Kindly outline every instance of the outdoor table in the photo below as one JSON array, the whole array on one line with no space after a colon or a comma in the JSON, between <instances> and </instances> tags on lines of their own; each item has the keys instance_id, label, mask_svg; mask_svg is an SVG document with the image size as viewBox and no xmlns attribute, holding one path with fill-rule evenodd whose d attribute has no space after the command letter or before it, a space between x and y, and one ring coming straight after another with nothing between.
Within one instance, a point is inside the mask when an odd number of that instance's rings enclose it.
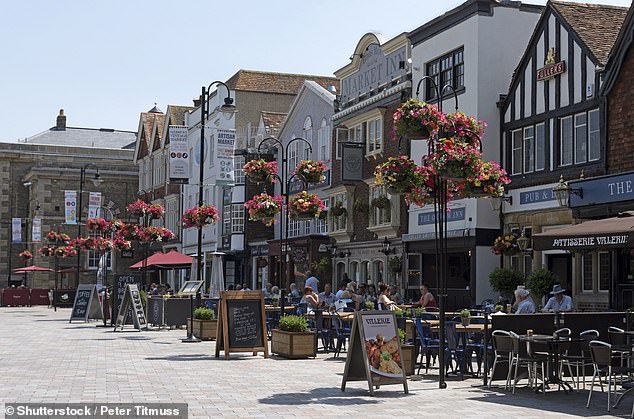
<instances>
[{"instance_id":1,"label":"outdoor table","mask_svg":"<svg viewBox=\"0 0 634 419\"><path fill-rule=\"evenodd\" d=\"M471 324L468 326L464 326L461 324L456 324L455 326L456 332L461 333L465 333L484 332L485 328L485 324ZM436 325L431 327L432 332L439 332L439 324L438 326L439 321L435 320L431 320L426 322L429 323L435 322ZM491 326L489 323L487 326L487 330L491 330Z\"/></svg>"},{"instance_id":2,"label":"outdoor table","mask_svg":"<svg viewBox=\"0 0 634 419\"><path fill-rule=\"evenodd\" d=\"M280 307L278 306L269 305L265 305L265 310L267 313L272 312L278 312L280 311ZM293 311L297 308L296 307L292 305L289 305L285 306L285 312L289 311Z\"/></svg>"},{"instance_id":3,"label":"outdoor table","mask_svg":"<svg viewBox=\"0 0 634 419\"><path fill-rule=\"evenodd\" d=\"M543 388L544 393L547 384L557 384L558 388L563 388L567 394L570 390L572 393L572 386L561 378L559 374L559 360L562 345L573 343L584 342L585 340L579 337L555 337L551 335L541 335L537 334L532 336L520 335L520 341L528 343L544 343L548 346L550 376L545 381Z\"/></svg>"}]
</instances>

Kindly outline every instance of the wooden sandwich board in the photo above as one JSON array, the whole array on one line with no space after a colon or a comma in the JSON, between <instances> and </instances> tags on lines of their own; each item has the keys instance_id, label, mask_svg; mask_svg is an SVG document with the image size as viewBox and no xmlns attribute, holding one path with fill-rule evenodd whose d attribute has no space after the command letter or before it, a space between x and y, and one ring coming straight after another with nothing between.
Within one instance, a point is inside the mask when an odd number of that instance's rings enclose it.
<instances>
[{"instance_id":1,"label":"wooden sandwich board","mask_svg":"<svg viewBox=\"0 0 634 419\"><path fill-rule=\"evenodd\" d=\"M217 333L215 357L218 358L223 349L225 359L229 359L231 352L252 352L254 356L259 352L264 352L264 357L268 358L268 342L266 336L266 321L263 291L222 291L219 304Z\"/></svg>"},{"instance_id":2,"label":"wooden sandwich board","mask_svg":"<svg viewBox=\"0 0 634 419\"><path fill-rule=\"evenodd\" d=\"M374 387L378 388L382 385L397 384L402 384L407 395L408 389L406 377L402 362L402 352L394 313L389 311L360 311L355 313L355 318L352 325L350 340L342 383L341 390L345 391L346 381L367 381L370 394L374 396Z\"/></svg>"},{"instance_id":3,"label":"wooden sandwich board","mask_svg":"<svg viewBox=\"0 0 634 419\"><path fill-rule=\"evenodd\" d=\"M133 327L139 331L147 328L147 324L145 315L140 298L140 292L136 284L127 284L116 320L114 331L116 331L119 327L122 331L130 312L132 315L132 321Z\"/></svg>"},{"instance_id":4,"label":"wooden sandwich board","mask_svg":"<svg viewBox=\"0 0 634 419\"><path fill-rule=\"evenodd\" d=\"M99 300L95 284L80 284L76 290L75 297L70 318L69 323L76 320L80 320L86 322L90 319L103 319L103 314Z\"/></svg>"}]
</instances>

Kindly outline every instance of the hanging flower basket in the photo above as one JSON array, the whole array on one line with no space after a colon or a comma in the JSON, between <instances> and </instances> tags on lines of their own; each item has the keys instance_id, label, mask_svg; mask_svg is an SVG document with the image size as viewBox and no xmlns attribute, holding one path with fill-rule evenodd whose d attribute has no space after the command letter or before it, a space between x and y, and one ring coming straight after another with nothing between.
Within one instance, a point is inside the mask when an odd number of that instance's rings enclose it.
<instances>
[{"instance_id":1,"label":"hanging flower basket","mask_svg":"<svg viewBox=\"0 0 634 419\"><path fill-rule=\"evenodd\" d=\"M97 242L96 238L92 237L85 238L79 237L77 237L73 242L73 246L74 246L83 250L95 250L97 247Z\"/></svg>"},{"instance_id":2,"label":"hanging flower basket","mask_svg":"<svg viewBox=\"0 0 634 419\"><path fill-rule=\"evenodd\" d=\"M459 182L466 180L469 176L474 176L482 163L480 151L472 145L463 142L454 138L444 138L438 140L434 145L434 150L430 159L430 163L433 168L442 178Z\"/></svg>"},{"instance_id":3,"label":"hanging flower basket","mask_svg":"<svg viewBox=\"0 0 634 419\"><path fill-rule=\"evenodd\" d=\"M320 198L315 194L303 191L290 198L288 207L289 217L296 219L302 219L317 218L324 209L325 207Z\"/></svg>"},{"instance_id":4,"label":"hanging flower basket","mask_svg":"<svg viewBox=\"0 0 634 419\"><path fill-rule=\"evenodd\" d=\"M387 186L388 192L392 195L398 195L410 192L416 183L418 178L417 171L417 167L414 161L405 156L389 157L386 162L378 165L375 169L376 184L380 186L382 185Z\"/></svg>"},{"instance_id":5,"label":"hanging flower basket","mask_svg":"<svg viewBox=\"0 0 634 419\"><path fill-rule=\"evenodd\" d=\"M276 216L281 212L282 206L282 198L272 196L266 193L262 193L255 196L244 204L249 215L249 220L254 221L262 221L265 225L272 226L276 221Z\"/></svg>"},{"instance_id":6,"label":"hanging flower basket","mask_svg":"<svg viewBox=\"0 0 634 419\"><path fill-rule=\"evenodd\" d=\"M333 217L339 217L344 215L347 214L347 210L343 207L341 202L339 202L333 206L330 210L331 213Z\"/></svg>"},{"instance_id":7,"label":"hanging flower basket","mask_svg":"<svg viewBox=\"0 0 634 419\"><path fill-rule=\"evenodd\" d=\"M478 147L477 143L482 136L487 125L486 123L475 118L468 116L462 112L451 113L446 115L447 123L446 122L447 132L453 137L457 137L461 141Z\"/></svg>"},{"instance_id":8,"label":"hanging flower basket","mask_svg":"<svg viewBox=\"0 0 634 419\"><path fill-rule=\"evenodd\" d=\"M209 224L215 224L219 219L218 211L216 207L212 205L205 205L198 207L198 206L190 208L184 212L182 219L184 229L193 227L201 228Z\"/></svg>"},{"instance_id":9,"label":"hanging flower basket","mask_svg":"<svg viewBox=\"0 0 634 419\"><path fill-rule=\"evenodd\" d=\"M388 197L384 195L382 195L372 200L371 205L376 208L385 209L391 208L390 207L390 201Z\"/></svg>"},{"instance_id":10,"label":"hanging flower basket","mask_svg":"<svg viewBox=\"0 0 634 419\"><path fill-rule=\"evenodd\" d=\"M504 192L504 186L510 183L510 181L505 170L497 163L492 161L486 161L481 164L476 172L472 176L468 178L464 185L463 197L470 197L474 198L481 197L496 197L503 196Z\"/></svg>"},{"instance_id":11,"label":"hanging flower basket","mask_svg":"<svg viewBox=\"0 0 634 419\"><path fill-rule=\"evenodd\" d=\"M243 170L250 181L254 183L263 183L268 180L273 182L273 176L277 174L278 170L276 161L267 162L263 159L255 159L248 162L243 166Z\"/></svg>"},{"instance_id":12,"label":"hanging flower basket","mask_svg":"<svg viewBox=\"0 0 634 419\"><path fill-rule=\"evenodd\" d=\"M70 238L67 234L63 233L58 233L54 231L49 231L51 232L47 233L46 238L50 243L61 243L67 245L71 243L71 239Z\"/></svg>"},{"instance_id":13,"label":"hanging flower basket","mask_svg":"<svg viewBox=\"0 0 634 419\"><path fill-rule=\"evenodd\" d=\"M101 232L105 232L109 230L111 223L103 218L89 218L86 222L86 227L89 232L94 232L98 231Z\"/></svg>"},{"instance_id":14,"label":"hanging flower basket","mask_svg":"<svg viewBox=\"0 0 634 419\"><path fill-rule=\"evenodd\" d=\"M125 240L137 240L138 238L138 233L139 227L135 224L123 224L117 233L117 237L118 237Z\"/></svg>"},{"instance_id":15,"label":"hanging flower basket","mask_svg":"<svg viewBox=\"0 0 634 419\"><path fill-rule=\"evenodd\" d=\"M294 173L307 182L315 184L323 182L325 178L324 174L327 168L323 161L321 162L309 160L302 160L297 166Z\"/></svg>"},{"instance_id":16,"label":"hanging flower basket","mask_svg":"<svg viewBox=\"0 0 634 419\"><path fill-rule=\"evenodd\" d=\"M153 242L163 242L171 240L175 238L175 235L169 229L160 227L149 226L138 230L138 237L140 241L144 243Z\"/></svg>"},{"instance_id":17,"label":"hanging flower basket","mask_svg":"<svg viewBox=\"0 0 634 419\"><path fill-rule=\"evenodd\" d=\"M33 254L28 250L24 250L23 252L19 253L19 257L26 261L31 259L33 258Z\"/></svg>"},{"instance_id":18,"label":"hanging flower basket","mask_svg":"<svg viewBox=\"0 0 634 419\"><path fill-rule=\"evenodd\" d=\"M441 125L446 124L446 119L436 106L414 99L410 99L394 112L393 117L393 122L392 137L394 138L402 136L408 138L429 138L435 135L438 131Z\"/></svg>"},{"instance_id":19,"label":"hanging flower basket","mask_svg":"<svg viewBox=\"0 0 634 419\"><path fill-rule=\"evenodd\" d=\"M519 253L520 249L517 240L517 235L513 234L508 234L497 237L493 244L492 249L493 253L497 255L504 255L511 256Z\"/></svg>"},{"instance_id":20,"label":"hanging flower basket","mask_svg":"<svg viewBox=\"0 0 634 419\"><path fill-rule=\"evenodd\" d=\"M130 250L132 249L132 245L130 241L122 239L123 238L116 238L112 241L115 248L120 251L125 250Z\"/></svg>"}]
</instances>

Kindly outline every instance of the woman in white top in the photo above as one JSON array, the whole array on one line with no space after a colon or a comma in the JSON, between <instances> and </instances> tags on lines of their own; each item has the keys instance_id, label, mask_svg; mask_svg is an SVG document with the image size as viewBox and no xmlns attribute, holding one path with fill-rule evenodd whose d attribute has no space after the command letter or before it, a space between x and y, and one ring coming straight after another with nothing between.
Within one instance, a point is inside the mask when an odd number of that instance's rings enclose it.
<instances>
[{"instance_id":1,"label":"woman in white top","mask_svg":"<svg viewBox=\"0 0 634 419\"><path fill-rule=\"evenodd\" d=\"M380 295L377 301L379 305L383 305L383 306L385 310L394 310L397 308L395 302L391 300L388 296L389 290L388 286L384 284L380 284L382 285L379 285Z\"/></svg>"}]
</instances>

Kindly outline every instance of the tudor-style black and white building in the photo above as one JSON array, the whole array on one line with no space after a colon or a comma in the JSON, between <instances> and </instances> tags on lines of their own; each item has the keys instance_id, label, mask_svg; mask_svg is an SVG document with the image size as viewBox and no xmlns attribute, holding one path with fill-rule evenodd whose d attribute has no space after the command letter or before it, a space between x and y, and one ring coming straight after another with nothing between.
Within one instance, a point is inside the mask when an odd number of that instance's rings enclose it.
<instances>
[{"instance_id":1,"label":"tudor-style black and white building","mask_svg":"<svg viewBox=\"0 0 634 419\"><path fill-rule=\"evenodd\" d=\"M550 1L544 10L521 60L514 73L508 94L499 102L502 122L502 148L504 165L512 180L507 200L503 206L504 222L506 231L514 229L524 231L527 236L575 223L572 212L567 205L561 207L553 191L561 176L565 181L603 175L606 170L606 144L605 101L599 94L605 65L628 8L601 5L579 4ZM600 276L609 261L596 255L577 257L565 250L536 249L529 253L508 257L504 263L528 274L535 268L544 266L556 274L579 308L602 308L608 306L607 291L600 289L599 280L591 282L597 286L587 289L582 286L584 275Z\"/></svg>"}]
</instances>

